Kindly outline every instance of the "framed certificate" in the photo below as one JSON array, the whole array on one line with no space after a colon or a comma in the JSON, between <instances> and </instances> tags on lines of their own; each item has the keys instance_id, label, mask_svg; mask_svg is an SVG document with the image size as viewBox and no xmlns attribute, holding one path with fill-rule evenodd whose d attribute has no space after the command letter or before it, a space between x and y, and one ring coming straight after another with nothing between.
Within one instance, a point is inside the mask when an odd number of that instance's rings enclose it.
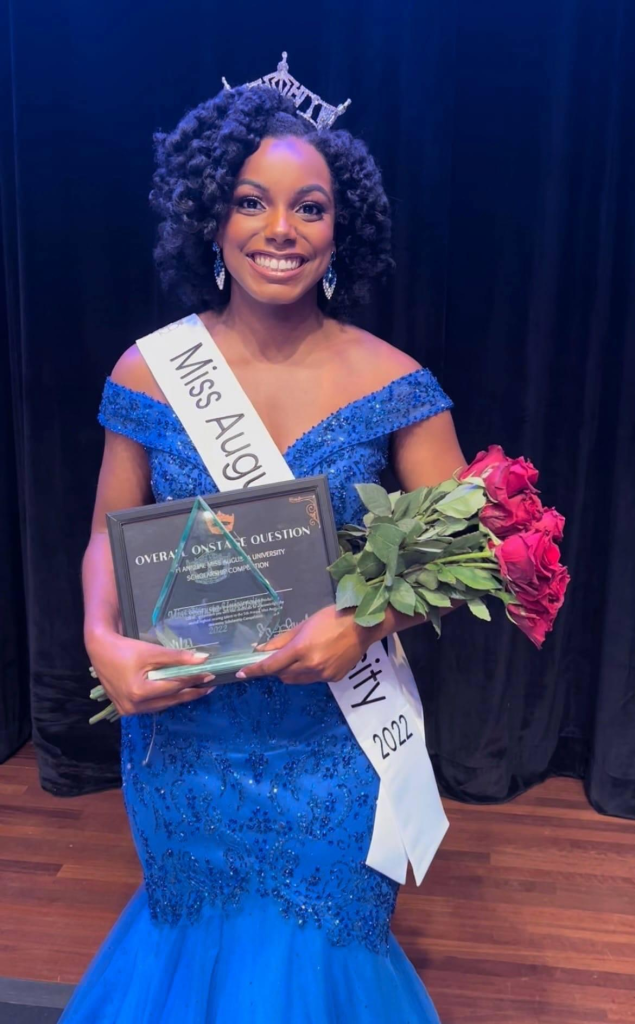
<instances>
[{"instance_id":1,"label":"framed certificate","mask_svg":"<svg viewBox=\"0 0 635 1024\"><path fill-rule=\"evenodd\" d=\"M254 646L297 624L334 601L335 586L327 567L339 556L339 547L326 476L319 476L206 496L170 501L106 514L124 635L177 648L208 650L208 662L192 668L192 672L213 671L217 682L233 681L236 669L268 655L253 652ZM169 678L174 669L152 673L151 678ZM181 665L178 675L187 674Z\"/></svg>"}]
</instances>

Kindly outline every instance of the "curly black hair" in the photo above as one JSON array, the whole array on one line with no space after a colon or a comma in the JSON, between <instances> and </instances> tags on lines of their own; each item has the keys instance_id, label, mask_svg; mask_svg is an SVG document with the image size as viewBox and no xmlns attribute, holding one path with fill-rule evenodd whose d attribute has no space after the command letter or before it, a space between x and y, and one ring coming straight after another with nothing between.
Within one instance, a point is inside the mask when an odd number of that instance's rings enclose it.
<instances>
[{"instance_id":1,"label":"curly black hair","mask_svg":"<svg viewBox=\"0 0 635 1024\"><path fill-rule=\"evenodd\" d=\"M299 115L293 102L271 87L240 87L225 90L188 112L171 133L154 133L157 166L150 195L151 207L160 215L159 236L154 255L164 289L174 291L187 308L197 313L207 308L220 309L228 303L230 286L219 292L213 276L214 255L212 244L229 211L235 180L243 164L265 137L300 136L320 151L330 170L334 189L337 286L330 303L319 288L319 306L338 319L346 319L351 310L368 299L373 279L382 279L394 265L390 252L390 205L383 189L380 171L364 143L344 130L316 130L308 120Z\"/></svg>"}]
</instances>

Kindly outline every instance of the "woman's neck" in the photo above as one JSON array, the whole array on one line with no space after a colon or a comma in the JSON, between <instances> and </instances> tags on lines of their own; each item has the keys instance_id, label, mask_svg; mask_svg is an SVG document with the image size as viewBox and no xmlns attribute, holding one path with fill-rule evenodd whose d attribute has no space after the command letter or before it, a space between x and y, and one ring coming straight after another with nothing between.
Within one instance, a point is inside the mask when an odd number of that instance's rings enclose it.
<instances>
[{"instance_id":1,"label":"woman's neck","mask_svg":"<svg viewBox=\"0 0 635 1024\"><path fill-rule=\"evenodd\" d=\"M268 363L282 363L302 359L301 351L305 343L324 331L326 318L317 305L315 290L311 290L297 302L292 304L268 304L256 301L240 287L233 287L230 302L223 312L219 314L217 323L231 339L232 347L241 349L247 358Z\"/></svg>"}]
</instances>

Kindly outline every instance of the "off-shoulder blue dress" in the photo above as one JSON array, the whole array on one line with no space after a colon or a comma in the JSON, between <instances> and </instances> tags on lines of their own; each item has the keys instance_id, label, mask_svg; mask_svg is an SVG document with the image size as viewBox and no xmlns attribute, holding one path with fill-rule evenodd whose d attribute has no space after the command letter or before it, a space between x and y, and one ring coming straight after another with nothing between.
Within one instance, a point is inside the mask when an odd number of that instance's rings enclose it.
<instances>
[{"instance_id":1,"label":"off-shoulder blue dress","mask_svg":"<svg viewBox=\"0 0 635 1024\"><path fill-rule=\"evenodd\" d=\"M142 766L152 736L152 715L124 716L121 721L121 765L125 806L145 879L97 953L62 1016L64 1024L437 1024L438 1017L426 989L389 929L399 885L366 865L379 782L325 683L290 686L270 677L218 688L207 697L158 713L151 761ZM364 512L353 483L376 481L387 460L391 432L450 408L452 403L428 369L418 369L333 413L294 442L284 454L296 477L327 473L337 523L360 522ZM153 493L158 502L217 490L172 408L108 379L98 417L103 426L143 444L150 463Z\"/></svg>"}]
</instances>

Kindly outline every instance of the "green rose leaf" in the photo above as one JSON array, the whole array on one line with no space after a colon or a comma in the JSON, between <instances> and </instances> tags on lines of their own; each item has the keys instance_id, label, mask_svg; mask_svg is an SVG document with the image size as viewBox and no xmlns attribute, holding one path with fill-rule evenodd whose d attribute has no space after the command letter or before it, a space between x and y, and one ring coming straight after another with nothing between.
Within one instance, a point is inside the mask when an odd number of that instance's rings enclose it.
<instances>
[{"instance_id":1,"label":"green rose leaf","mask_svg":"<svg viewBox=\"0 0 635 1024\"><path fill-rule=\"evenodd\" d=\"M359 495L361 500L367 509L377 515L384 516L391 516L392 512L392 505L387 491L379 485L371 483L366 484L356 484L355 487Z\"/></svg>"},{"instance_id":2,"label":"green rose leaf","mask_svg":"<svg viewBox=\"0 0 635 1024\"><path fill-rule=\"evenodd\" d=\"M412 518L404 518L398 522L399 529L404 533L407 543L414 540L422 534L424 529L423 525L420 520Z\"/></svg>"},{"instance_id":3,"label":"green rose leaf","mask_svg":"<svg viewBox=\"0 0 635 1024\"><path fill-rule=\"evenodd\" d=\"M419 593L415 592L415 614L420 615L428 615L431 607L423 598Z\"/></svg>"},{"instance_id":4,"label":"green rose leaf","mask_svg":"<svg viewBox=\"0 0 635 1024\"><path fill-rule=\"evenodd\" d=\"M444 516L444 517L440 525L441 529L440 530L441 535L446 536L460 532L468 527L468 520L460 518L461 519L452 518Z\"/></svg>"},{"instance_id":5,"label":"green rose leaf","mask_svg":"<svg viewBox=\"0 0 635 1024\"><path fill-rule=\"evenodd\" d=\"M426 539L418 538L415 543L409 545L410 550L413 550L421 552L438 554L445 553L449 550L449 547L445 541L435 538Z\"/></svg>"},{"instance_id":6,"label":"green rose leaf","mask_svg":"<svg viewBox=\"0 0 635 1024\"><path fill-rule=\"evenodd\" d=\"M451 607L451 600L443 591L437 590L430 590L423 586L417 585L417 591L425 600L430 605L436 607Z\"/></svg>"},{"instance_id":7,"label":"green rose leaf","mask_svg":"<svg viewBox=\"0 0 635 1024\"><path fill-rule=\"evenodd\" d=\"M438 522L433 525L425 529L415 540L417 543L421 544L429 539L438 539L440 536L442 528L441 522Z\"/></svg>"},{"instance_id":8,"label":"green rose leaf","mask_svg":"<svg viewBox=\"0 0 635 1024\"><path fill-rule=\"evenodd\" d=\"M384 523L373 525L369 532L367 547L370 551L377 555L385 564L394 557L394 553L398 550L404 538L403 534L399 527L392 524Z\"/></svg>"},{"instance_id":9,"label":"green rose leaf","mask_svg":"<svg viewBox=\"0 0 635 1024\"><path fill-rule=\"evenodd\" d=\"M388 589L383 585L379 587L372 587L368 588L355 614L355 620L359 625L370 627L378 624L384 620L389 598Z\"/></svg>"},{"instance_id":10,"label":"green rose leaf","mask_svg":"<svg viewBox=\"0 0 635 1024\"><path fill-rule=\"evenodd\" d=\"M394 518L396 522L400 522L404 518L410 518L415 516L418 512L422 503L426 498L430 492L430 488L425 487L421 487L413 491L401 494L395 503L393 511Z\"/></svg>"},{"instance_id":11,"label":"green rose leaf","mask_svg":"<svg viewBox=\"0 0 635 1024\"><path fill-rule=\"evenodd\" d=\"M354 573L356 569L356 561L355 556L350 553L345 553L328 567L330 573L336 581L340 581L344 575Z\"/></svg>"},{"instance_id":12,"label":"green rose leaf","mask_svg":"<svg viewBox=\"0 0 635 1024\"><path fill-rule=\"evenodd\" d=\"M369 511L363 518L363 521L368 531L371 526L382 524L393 524L392 516L378 515Z\"/></svg>"},{"instance_id":13,"label":"green rose leaf","mask_svg":"<svg viewBox=\"0 0 635 1024\"><path fill-rule=\"evenodd\" d=\"M452 571L458 579L467 585L467 586L477 590L492 590L501 588L501 582L491 573L483 569L457 565L452 565Z\"/></svg>"},{"instance_id":14,"label":"green rose leaf","mask_svg":"<svg viewBox=\"0 0 635 1024\"><path fill-rule=\"evenodd\" d=\"M452 479L448 479L429 489L427 494L421 504L418 515L425 515L431 509L437 506L439 502L456 489L458 485L457 481Z\"/></svg>"},{"instance_id":15,"label":"green rose leaf","mask_svg":"<svg viewBox=\"0 0 635 1024\"><path fill-rule=\"evenodd\" d=\"M450 478L439 483L435 488L435 495L452 493L459 487L459 483L455 478Z\"/></svg>"},{"instance_id":16,"label":"green rose leaf","mask_svg":"<svg viewBox=\"0 0 635 1024\"><path fill-rule=\"evenodd\" d=\"M349 524L344 525L341 529L340 533L341 532L355 536L366 537L366 530L356 524Z\"/></svg>"},{"instance_id":17,"label":"green rose leaf","mask_svg":"<svg viewBox=\"0 0 635 1024\"><path fill-rule=\"evenodd\" d=\"M358 606L368 591L369 587L365 580L359 573L356 572L346 575L339 581L336 594L336 609L341 610L347 608Z\"/></svg>"},{"instance_id":18,"label":"green rose leaf","mask_svg":"<svg viewBox=\"0 0 635 1024\"><path fill-rule=\"evenodd\" d=\"M416 575L416 582L431 590L437 590L439 583L439 577L438 573L431 569L423 569Z\"/></svg>"},{"instance_id":19,"label":"green rose leaf","mask_svg":"<svg viewBox=\"0 0 635 1024\"><path fill-rule=\"evenodd\" d=\"M374 579L384 574L385 568L384 563L366 546L357 558L357 569L366 580Z\"/></svg>"},{"instance_id":20,"label":"green rose leaf","mask_svg":"<svg viewBox=\"0 0 635 1024\"><path fill-rule=\"evenodd\" d=\"M346 550L350 549L351 542L358 542L365 541L367 534L367 530L362 527L355 526L348 524L338 531L338 539L341 547Z\"/></svg>"},{"instance_id":21,"label":"green rose leaf","mask_svg":"<svg viewBox=\"0 0 635 1024\"><path fill-rule=\"evenodd\" d=\"M427 612L429 622L430 621L434 628L438 639L441 635L441 617L439 612L437 608L430 607L428 613Z\"/></svg>"},{"instance_id":22,"label":"green rose leaf","mask_svg":"<svg viewBox=\"0 0 635 1024\"><path fill-rule=\"evenodd\" d=\"M473 598L467 602L468 607L472 613L475 616L486 621L491 621L491 616L486 604L481 598Z\"/></svg>"},{"instance_id":23,"label":"green rose leaf","mask_svg":"<svg viewBox=\"0 0 635 1024\"><path fill-rule=\"evenodd\" d=\"M385 566L385 583L387 587L391 587L395 579L398 574L399 550L398 548L392 548L388 555Z\"/></svg>"},{"instance_id":24,"label":"green rose leaf","mask_svg":"<svg viewBox=\"0 0 635 1024\"><path fill-rule=\"evenodd\" d=\"M415 613L416 597L415 592L408 582L397 576L389 592L389 600L391 605L398 611L411 616Z\"/></svg>"},{"instance_id":25,"label":"green rose leaf","mask_svg":"<svg viewBox=\"0 0 635 1024\"><path fill-rule=\"evenodd\" d=\"M454 585L456 582L456 577L449 567L441 565L437 571L438 579L441 583L442 582Z\"/></svg>"},{"instance_id":26,"label":"green rose leaf","mask_svg":"<svg viewBox=\"0 0 635 1024\"><path fill-rule=\"evenodd\" d=\"M445 556L477 552L485 549L485 544L483 536L478 530L457 536L449 543L445 550Z\"/></svg>"},{"instance_id":27,"label":"green rose leaf","mask_svg":"<svg viewBox=\"0 0 635 1024\"><path fill-rule=\"evenodd\" d=\"M462 484L435 504L438 510L444 515L456 518L468 518L475 514L484 506L486 499L483 487L475 484Z\"/></svg>"},{"instance_id":28,"label":"green rose leaf","mask_svg":"<svg viewBox=\"0 0 635 1024\"><path fill-rule=\"evenodd\" d=\"M400 551L400 553L403 563L403 569L405 570L413 567L417 567L422 564L422 557L420 553L410 548L407 548Z\"/></svg>"},{"instance_id":29,"label":"green rose leaf","mask_svg":"<svg viewBox=\"0 0 635 1024\"><path fill-rule=\"evenodd\" d=\"M435 562L434 571L436 571L436 565L440 556L439 551L434 551L430 552L419 549L410 549L402 553L407 557L409 569L426 566L431 563Z\"/></svg>"}]
</instances>

